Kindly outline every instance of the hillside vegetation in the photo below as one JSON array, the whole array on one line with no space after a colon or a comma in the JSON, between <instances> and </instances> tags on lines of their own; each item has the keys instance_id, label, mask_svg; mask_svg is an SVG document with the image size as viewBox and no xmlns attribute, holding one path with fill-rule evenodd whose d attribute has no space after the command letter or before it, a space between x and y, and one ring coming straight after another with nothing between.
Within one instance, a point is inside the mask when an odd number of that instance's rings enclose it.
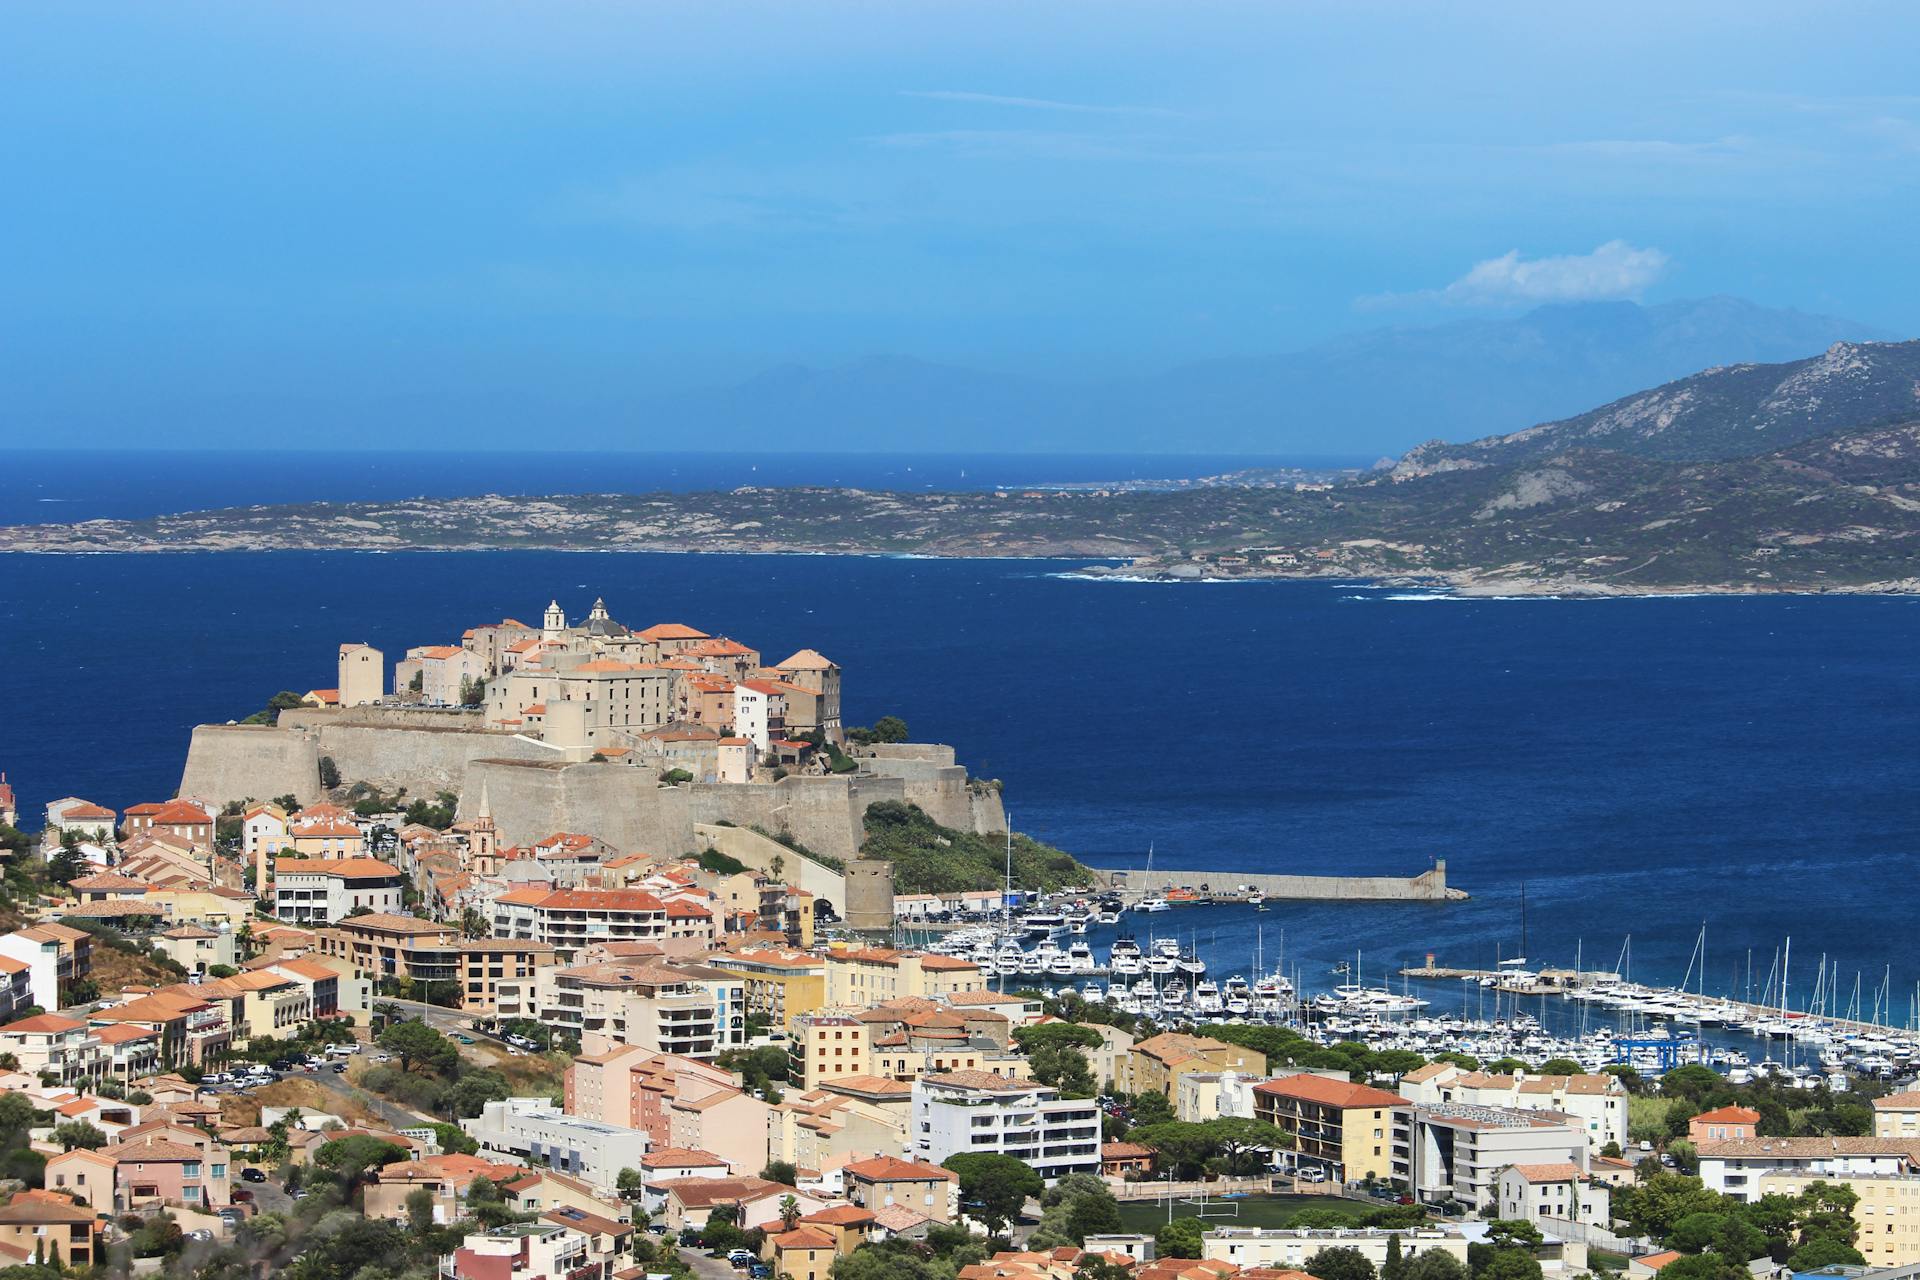
<instances>
[{"instance_id":1,"label":"hillside vegetation","mask_svg":"<svg viewBox=\"0 0 1920 1280\"><path fill-rule=\"evenodd\" d=\"M731 552L911 553L940 556L1039 556L1132 559L1124 573L1177 579L1244 576L1415 577L1482 591L1813 590L1920 590L1920 343L1840 343L1814 359L1713 369L1558 422L1463 444L1423 444L1391 468L1339 482L1291 487L1248 474L1193 489L892 493L827 488L739 489L723 493L467 498L246 508L126 521L0 528L0 551L367 549L577 549Z\"/></svg>"},{"instance_id":2,"label":"hillside vegetation","mask_svg":"<svg viewBox=\"0 0 1920 1280\"><path fill-rule=\"evenodd\" d=\"M886 800L869 806L865 816L866 838L861 847L862 856L893 863L895 890L900 893L938 893L1000 888L1006 876L1006 847L1003 835L982 835L939 825L916 805ZM1052 890L1092 885L1095 874L1065 852L1015 833L1012 843L1013 878L1016 888Z\"/></svg>"}]
</instances>

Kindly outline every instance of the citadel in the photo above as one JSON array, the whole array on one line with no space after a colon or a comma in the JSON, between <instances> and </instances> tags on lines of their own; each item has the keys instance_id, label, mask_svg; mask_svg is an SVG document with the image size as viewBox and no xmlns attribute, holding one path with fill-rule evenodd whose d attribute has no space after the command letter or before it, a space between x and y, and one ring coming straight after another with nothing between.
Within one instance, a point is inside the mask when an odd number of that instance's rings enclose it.
<instances>
[{"instance_id":1,"label":"citadel","mask_svg":"<svg viewBox=\"0 0 1920 1280\"><path fill-rule=\"evenodd\" d=\"M584 619L572 625L556 600L535 628L510 618L469 628L457 644L411 647L387 675L386 655L363 642L340 645L335 688L314 689L271 724L208 724L195 728L179 793L215 806L288 795L304 806L324 799L323 777L426 798L450 792L464 821L486 815L507 844L529 844L559 831L581 834L616 848L685 851L703 845L701 829L753 829L789 837L833 861L856 861L866 807L885 800L912 803L945 826L985 833L1006 827L998 787L971 779L948 746L875 740L842 724L842 668L808 648L769 666L750 645L676 622L629 629L597 599Z\"/></svg>"}]
</instances>

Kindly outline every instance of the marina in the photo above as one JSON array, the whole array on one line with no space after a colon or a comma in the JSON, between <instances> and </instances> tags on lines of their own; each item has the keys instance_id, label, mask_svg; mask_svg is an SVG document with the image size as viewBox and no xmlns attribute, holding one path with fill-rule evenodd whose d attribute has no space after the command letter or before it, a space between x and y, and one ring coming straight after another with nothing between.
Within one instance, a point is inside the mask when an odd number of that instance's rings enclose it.
<instances>
[{"instance_id":1,"label":"marina","mask_svg":"<svg viewBox=\"0 0 1920 1280\"><path fill-rule=\"evenodd\" d=\"M924 934L917 944L980 964L1000 989L1071 990L1087 1001L1168 1027L1237 1023L1284 1026L1323 1046L1359 1041L1373 1051L1404 1050L1423 1055L1463 1054L1487 1064L1507 1060L1532 1068L1560 1059L1589 1072L1619 1064L1649 1075L1692 1062L1711 1066L1739 1084L1764 1076L1800 1085L1845 1088L1853 1078L1894 1079L1920 1065L1920 1035L1911 1006L1896 1018L1889 969L1875 986L1857 976L1845 984L1823 956L1801 1004L1791 1001L1792 945L1785 942L1755 995L1714 994L1706 990L1703 929L1680 986L1631 981L1631 940L1624 943L1614 968L1531 966L1524 956L1507 957L1491 968L1442 965L1430 954L1419 965L1380 966L1369 982L1364 952L1330 962L1289 954L1281 913L1251 896L1175 908L1159 895L1133 902L1114 896L1051 900L1020 915L970 922Z\"/></svg>"}]
</instances>

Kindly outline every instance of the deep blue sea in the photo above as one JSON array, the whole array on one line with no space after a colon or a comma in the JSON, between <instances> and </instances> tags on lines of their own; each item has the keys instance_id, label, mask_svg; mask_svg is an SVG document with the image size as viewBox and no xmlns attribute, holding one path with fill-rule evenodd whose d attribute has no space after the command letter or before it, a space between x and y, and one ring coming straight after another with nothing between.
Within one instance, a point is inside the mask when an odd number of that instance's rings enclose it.
<instances>
[{"instance_id":1,"label":"deep blue sea","mask_svg":"<svg viewBox=\"0 0 1920 1280\"><path fill-rule=\"evenodd\" d=\"M919 737L953 742L976 775L1002 778L1015 825L1097 863L1164 867L1411 874L1444 857L1469 903L1201 909L1158 920L1244 952L1257 926L1310 976L1359 949L1369 977L1434 951L1443 964L1484 965L1520 949L1522 883L1532 960L1610 965L1631 932L1635 978L1677 981L1703 922L1708 927L1709 990L1741 991L1749 947L1760 981L1783 938L1792 934L1796 993L1808 989L1819 956L1871 987L1890 964L1901 1018L1920 967L1909 937L1920 906L1920 599L1841 598L1464 601L1350 584L1155 585L1062 578L1067 563L757 556L291 553L0 558L0 761L29 809L71 792L119 807L171 793L193 723L245 716L277 689L331 685L337 643L364 639L387 651L451 640L476 621L536 614L552 595L577 614L597 595L629 625L682 619L777 654L810 644L846 667L850 721L901 714ZM71 491L88 515L155 497L90 491L76 480ZM239 500L227 481L207 505Z\"/></svg>"}]
</instances>

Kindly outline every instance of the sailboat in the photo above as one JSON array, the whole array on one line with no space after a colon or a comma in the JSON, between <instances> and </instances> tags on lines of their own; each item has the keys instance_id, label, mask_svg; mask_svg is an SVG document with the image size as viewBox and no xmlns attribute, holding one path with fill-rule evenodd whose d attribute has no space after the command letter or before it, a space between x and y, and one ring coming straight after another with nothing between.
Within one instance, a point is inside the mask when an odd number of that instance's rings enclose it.
<instances>
[{"instance_id":1,"label":"sailboat","mask_svg":"<svg viewBox=\"0 0 1920 1280\"><path fill-rule=\"evenodd\" d=\"M1144 899L1134 908L1138 911L1151 913L1171 910L1171 905L1164 896L1155 895ZM1146 867L1147 876L1151 876L1154 851L1154 845L1150 842L1149 852Z\"/></svg>"}]
</instances>

